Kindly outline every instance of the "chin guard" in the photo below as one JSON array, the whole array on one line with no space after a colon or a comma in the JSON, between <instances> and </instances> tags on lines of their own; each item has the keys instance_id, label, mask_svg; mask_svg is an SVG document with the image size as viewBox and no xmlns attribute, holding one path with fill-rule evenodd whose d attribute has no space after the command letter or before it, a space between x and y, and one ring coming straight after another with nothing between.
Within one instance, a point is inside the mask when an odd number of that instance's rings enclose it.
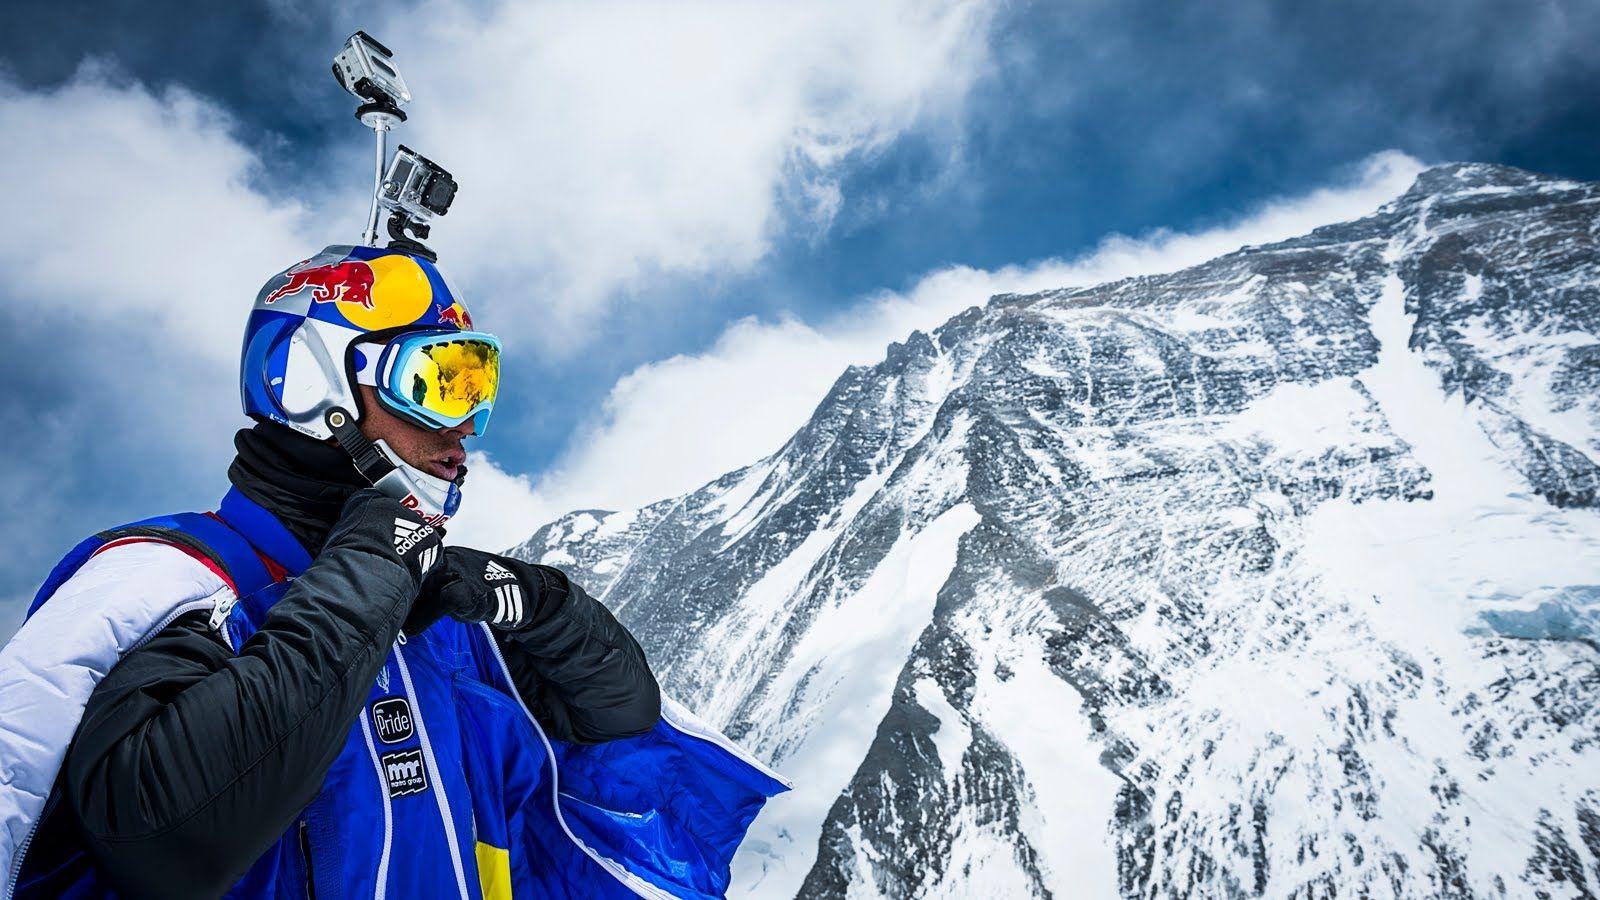
<instances>
[{"instance_id":1,"label":"chin guard","mask_svg":"<svg viewBox=\"0 0 1600 900\"><path fill-rule=\"evenodd\" d=\"M400 499L403 504L414 509L431 524L442 524L457 513L462 496L459 486L454 482L430 475L404 462L381 439L371 444L392 463L390 472L373 484L386 495Z\"/></svg>"}]
</instances>

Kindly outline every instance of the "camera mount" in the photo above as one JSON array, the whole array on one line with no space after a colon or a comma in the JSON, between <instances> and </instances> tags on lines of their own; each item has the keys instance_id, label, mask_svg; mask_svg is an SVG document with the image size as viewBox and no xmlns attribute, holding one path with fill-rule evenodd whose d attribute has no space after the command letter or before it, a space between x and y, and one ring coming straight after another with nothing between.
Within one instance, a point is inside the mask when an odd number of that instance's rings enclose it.
<instances>
[{"instance_id":1,"label":"camera mount","mask_svg":"<svg viewBox=\"0 0 1600 900\"><path fill-rule=\"evenodd\" d=\"M377 247L380 210L392 210L386 229L391 239L389 246L435 260L435 253L415 239L428 237L432 215L445 215L455 195L457 184L448 171L401 144L390 162L386 144L387 134L408 118L401 108L412 97L394 62L392 51L363 31L356 31L345 43L333 60L333 75L345 90L364 102L355 110L355 117L374 132L375 144L373 193L362 243Z\"/></svg>"}]
</instances>

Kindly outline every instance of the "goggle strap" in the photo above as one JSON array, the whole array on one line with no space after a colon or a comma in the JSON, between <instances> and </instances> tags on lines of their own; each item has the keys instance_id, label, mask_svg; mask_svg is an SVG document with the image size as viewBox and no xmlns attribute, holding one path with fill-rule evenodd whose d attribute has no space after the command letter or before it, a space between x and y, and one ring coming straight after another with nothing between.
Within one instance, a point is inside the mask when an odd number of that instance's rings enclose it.
<instances>
[{"instance_id":1,"label":"goggle strap","mask_svg":"<svg viewBox=\"0 0 1600 900\"><path fill-rule=\"evenodd\" d=\"M394 469L394 465L386 459L356 425L354 417L341 407L334 407L325 414L325 421L340 447L350 456L357 470L370 482L375 484Z\"/></svg>"},{"instance_id":2,"label":"goggle strap","mask_svg":"<svg viewBox=\"0 0 1600 900\"><path fill-rule=\"evenodd\" d=\"M381 358L388 345L381 343L362 342L354 345L365 359L366 365L356 371L356 383L376 387L378 383L377 375Z\"/></svg>"}]
</instances>

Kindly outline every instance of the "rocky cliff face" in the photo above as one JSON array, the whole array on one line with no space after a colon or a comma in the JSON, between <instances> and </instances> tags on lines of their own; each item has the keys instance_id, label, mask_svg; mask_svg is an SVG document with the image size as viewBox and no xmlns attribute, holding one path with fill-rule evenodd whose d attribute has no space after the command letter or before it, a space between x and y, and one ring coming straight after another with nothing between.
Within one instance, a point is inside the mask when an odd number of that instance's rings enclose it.
<instances>
[{"instance_id":1,"label":"rocky cliff face","mask_svg":"<svg viewBox=\"0 0 1600 900\"><path fill-rule=\"evenodd\" d=\"M990 300L842 375L809 421L778 452L686 495L630 512L574 512L538 530L517 555L563 566L611 605L644 643L670 691L798 782L760 817L735 869L737 890L764 896L1594 896L1600 892L1600 203L1600 188L1485 165L1434 168L1376 215L1162 276Z\"/></svg>"}]
</instances>

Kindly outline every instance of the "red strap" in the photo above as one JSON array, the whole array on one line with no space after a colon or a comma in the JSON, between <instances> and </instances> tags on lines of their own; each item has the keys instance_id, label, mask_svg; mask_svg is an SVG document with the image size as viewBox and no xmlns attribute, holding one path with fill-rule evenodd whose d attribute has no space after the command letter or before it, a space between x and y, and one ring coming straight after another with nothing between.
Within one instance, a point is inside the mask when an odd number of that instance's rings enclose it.
<instances>
[{"instance_id":1,"label":"red strap","mask_svg":"<svg viewBox=\"0 0 1600 900\"><path fill-rule=\"evenodd\" d=\"M288 578L288 573L286 569L275 561L263 553L257 550L257 555L267 569L273 583L280 583L284 581Z\"/></svg>"},{"instance_id":2,"label":"red strap","mask_svg":"<svg viewBox=\"0 0 1600 900\"><path fill-rule=\"evenodd\" d=\"M156 543L174 547L199 562L225 582L236 595L239 593L237 586L227 572L210 557L196 549L180 543L152 536L137 535L113 539L95 550L91 555L92 558L109 549L120 546L145 542Z\"/></svg>"}]
</instances>

